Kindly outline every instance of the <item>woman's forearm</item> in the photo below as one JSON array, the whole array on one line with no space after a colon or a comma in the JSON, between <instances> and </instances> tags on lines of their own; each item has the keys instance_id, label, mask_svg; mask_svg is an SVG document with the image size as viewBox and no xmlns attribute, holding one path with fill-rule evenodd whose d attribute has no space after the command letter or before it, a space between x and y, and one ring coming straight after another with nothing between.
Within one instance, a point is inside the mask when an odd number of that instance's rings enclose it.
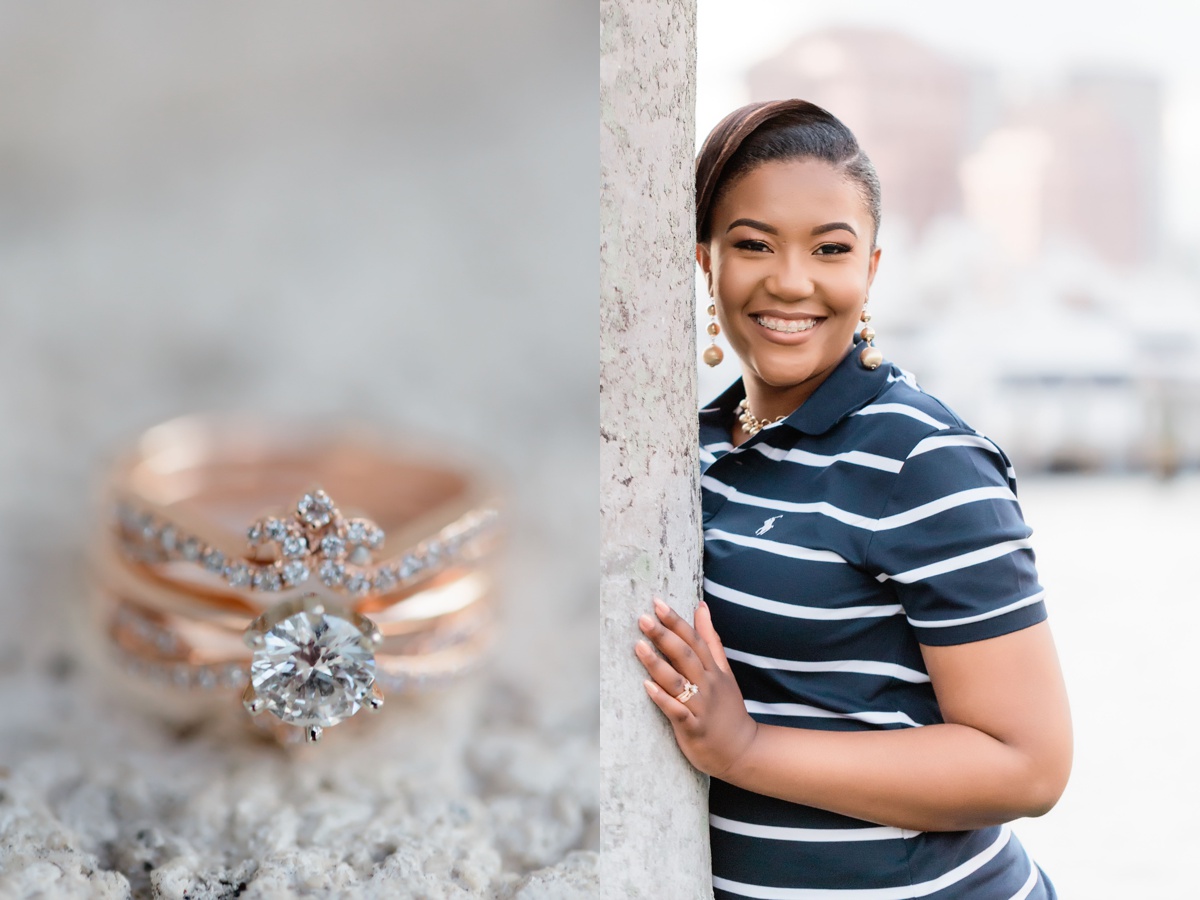
<instances>
[{"instance_id":1,"label":"woman's forearm","mask_svg":"<svg viewBox=\"0 0 1200 900\"><path fill-rule=\"evenodd\" d=\"M889 826L920 831L965 830L1043 814L1054 805L1065 784L1065 773L1048 772L1032 755L967 725L939 724L901 730L862 732L831 732L759 724L752 743L726 771L712 774L743 789Z\"/></svg>"},{"instance_id":2,"label":"woman's forearm","mask_svg":"<svg viewBox=\"0 0 1200 900\"><path fill-rule=\"evenodd\" d=\"M697 769L746 790L889 826L919 831L967 830L1043 813L1052 807L1065 787L1071 766L1072 741L1068 703L1050 632L1045 622L994 638L957 646L921 648L944 722L900 730L836 732L758 724L750 717L706 605L697 609L695 630L660 601L656 600L657 620L643 615L638 624L663 657L644 642L635 649L649 675L646 691L671 722L678 745ZM689 682L700 690L680 696Z\"/></svg>"}]
</instances>

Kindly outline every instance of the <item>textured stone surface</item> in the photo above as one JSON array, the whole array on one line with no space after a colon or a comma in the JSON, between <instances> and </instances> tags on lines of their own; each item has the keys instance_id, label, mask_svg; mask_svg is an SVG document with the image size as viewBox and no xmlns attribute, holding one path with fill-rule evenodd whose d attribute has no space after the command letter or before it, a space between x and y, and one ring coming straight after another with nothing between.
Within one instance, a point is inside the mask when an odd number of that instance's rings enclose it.
<instances>
[{"instance_id":1,"label":"textured stone surface","mask_svg":"<svg viewBox=\"0 0 1200 900\"><path fill-rule=\"evenodd\" d=\"M609 897L660 898L666 884L675 898L711 896L704 782L678 751L666 722L640 686L646 674L633 656L637 615L649 612L655 593L689 616L699 598L699 527L695 355L693 177L695 78L695 0L605 0L601 4L601 475L602 479L601 604L601 657L603 883Z\"/></svg>"},{"instance_id":2,"label":"textured stone surface","mask_svg":"<svg viewBox=\"0 0 1200 900\"><path fill-rule=\"evenodd\" d=\"M0 898L565 898L598 896L596 553L595 119L594 18L586 7L531 0L507 4L435 4L416 18L411 4L344 6L209 1L205 3L120 2L100 8L0 5L0 473ZM84 548L92 478L119 443L164 417L207 409L348 414L487 453L507 483L513 517L503 595L505 639L492 666L465 684L415 703L391 697L373 727L346 735L357 719L290 753L246 736L238 718L182 711L169 722L134 707L86 652Z\"/></svg>"}]
</instances>

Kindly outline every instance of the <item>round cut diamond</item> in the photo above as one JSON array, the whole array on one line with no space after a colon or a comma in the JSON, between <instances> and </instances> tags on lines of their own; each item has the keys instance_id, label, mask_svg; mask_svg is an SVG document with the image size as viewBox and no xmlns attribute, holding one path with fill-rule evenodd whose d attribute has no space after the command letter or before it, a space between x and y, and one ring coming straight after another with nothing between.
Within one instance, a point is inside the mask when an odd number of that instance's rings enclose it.
<instances>
[{"instance_id":1,"label":"round cut diamond","mask_svg":"<svg viewBox=\"0 0 1200 900\"><path fill-rule=\"evenodd\" d=\"M223 553L214 549L210 548L202 555L202 562L205 568L215 573L221 574L226 566L226 561Z\"/></svg>"},{"instance_id":2,"label":"round cut diamond","mask_svg":"<svg viewBox=\"0 0 1200 900\"><path fill-rule=\"evenodd\" d=\"M354 519L349 521L346 528L346 542L350 545L356 547L364 547L370 549L378 549L383 543L384 535L381 529L368 520L360 519Z\"/></svg>"},{"instance_id":3,"label":"round cut diamond","mask_svg":"<svg viewBox=\"0 0 1200 900\"><path fill-rule=\"evenodd\" d=\"M288 537L287 526L285 522L276 518L269 518L264 522L263 532L266 537L271 540L277 542L282 542Z\"/></svg>"},{"instance_id":4,"label":"round cut diamond","mask_svg":"<svg viewBox=\"0 0 1200 900\"><path fill-rule=\"evenodd\" d=\"M318 574L323 583L331 587L336 587L342 584L345 573L345 569L343 565L333 560L327 560L321 564Z\"/></svg>"},{"instance_id":5,"label":"round cut diamond","mask_svg":"<svg viewBox=\"0 0 1200 900\"><path fill-rule=\"evenodd\" d=\"M265 566L254 571L252 581L253 588L262 591L279 591L282 579L279 571L274 566Z\"/></svg>"},{"instance_id":6,"label":"round cut diamond","mask_svg":"<svg viewBox=\"0 0 1200 900\"><path fill-rule=\"evenodd\" d=\"M326 535L321 542L321 550L325 557L332 559L339 559L344 556L346 547L345 542L342 538L336 535Z\"/></svg>"},{"instance_id":7,"label":"round cut diamond","mask_svg":"<svg viewBox=\"0 0 1200 900\"><path fill-rule=\"evenodd\" d=\"M282 569L282 576L285 583L290 586L294 586L303 583L309 576L309 569L303 560L292 560L285 564Z\"/></svg>"},{"instance_id":8,"label":"round cut diamond","mask_svg":"<svg viewBox=\"0 0 1200 900\"><path fill-rule=\"evenodd\" d=\"M151 516L145 515L143 518L140 533L142 540L148 543L155 542L158 538L158 528L155 522Z\"/></svg>"},{"instance_id":9,"label":"round cut diamond","mask_svg":"<svg viewBox=\"0 0 1200 900\"><path fill-rule=\"evenodd\" d=\"M289 534L283 540L281 546L281 550L283 557L290 559L296 559L304 557L308 554L308 544L303 534Z\"/></svg>"},{"instance_id":10,"label":"round cut diamond","mask_svg":"<svg viewBox=\"0 0 1200 900\"><path fill-rule=\"evenodd\" d=\"M375 662L370 639L352 620L316 607L298 611L277 622L263 634L262 646L253 653L250 677L255 695L265 701L265 708L289 724L331 726L357 713L370 698L375 677Z\"/></svg>"},{"instance_id":11,"label":"round cut diamond","mask_svg":"<svg viewBox=\"0 0 1200 900\"><path fill-rule=\"evenodd\" d=\"M404 558L397 573L401 581L410 578L419 572L424 566L422 560L413 554L408 554Z\"/></svg>"},{"instance_id":12,"label":"round cut diamond","mask_svg":"<svg viewBox=\"0 0 1200 900\"><path fill-rule=\"evenodd\" d=\"M304 495L297 505L297 513L305 523L314 528L321 528L331 523L335 509L332 502L323 491L318 490Z\"/></svg>"},{"instance_id":13,"label":"round cut diamond","mask_svg":"<svg viewBox=\"0 0 1200 900\"><path fill-rule=\"evenodd\" d=\"M251 584L252 576L249 566L243 563L235 563L226 567L224 574L225 578L229 585L236 587L243 587Z\"/></svg>"},{"instance_id":14,"label":"round cut diamond","mask_svg":"<svg viewBox=\"0 0 1200 900\"><path fill-rule=\"evenodd\" d=\"M385 568L380 570L376 575L373 584L374 589L380 593L388 593L397 585L397 578L395 572L389 568Z\"/></svg>"}]
</instances>

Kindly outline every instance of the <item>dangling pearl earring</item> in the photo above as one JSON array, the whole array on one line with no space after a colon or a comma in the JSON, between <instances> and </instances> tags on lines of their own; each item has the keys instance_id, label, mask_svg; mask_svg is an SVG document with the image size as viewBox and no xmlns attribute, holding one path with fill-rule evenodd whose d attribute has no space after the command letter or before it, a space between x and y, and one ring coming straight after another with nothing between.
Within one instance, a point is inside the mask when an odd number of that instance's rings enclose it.
<instances>
[{"instance_id":1,"label":"dangling pearl earring","mask_svg":"<svg viewBox=\"0 0 1200 900\"><path fill-rule=\"evenodd\" d=\"M716 337L720 332L720 327L716 320L716 304L710 304L706 310L711 319L706 328L712 343L703 351L703 360L710 367L715 367L722 362L724 355L722 350L716 343Z\"/></svg>"},{"instance_id":2,"label":"dangling pearl earring","mask_svg":"<svg viewBox=\"0 0 1200 900\"><path fill-rule=\"evenodd\" d=\"M865 304L859 319L865 324L859 335L866 345L860 354L860 363L869 370L873 370L879 367L883 360L883 353L872 345L875 335L875 331L867 325L872 317L866 310Z\"/></svg>"}]
</instances>

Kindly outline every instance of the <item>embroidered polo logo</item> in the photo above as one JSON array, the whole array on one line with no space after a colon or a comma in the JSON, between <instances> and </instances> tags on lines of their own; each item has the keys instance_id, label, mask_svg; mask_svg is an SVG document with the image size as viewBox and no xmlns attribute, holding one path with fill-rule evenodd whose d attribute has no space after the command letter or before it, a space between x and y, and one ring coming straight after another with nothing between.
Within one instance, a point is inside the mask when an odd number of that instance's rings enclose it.
<instances>
[{"instance_id":1,"label":"embroidered polo logo","mask_svg":"<svg viewBox=\"0 0 1200 900\"><path fill-rule=\"evenodd\" d=\"M755 534L760 536L771 530L778 519L782 518L782 515L776 515L765 520L761 527L756 530Z\"/></svg>"}]
</instances>

